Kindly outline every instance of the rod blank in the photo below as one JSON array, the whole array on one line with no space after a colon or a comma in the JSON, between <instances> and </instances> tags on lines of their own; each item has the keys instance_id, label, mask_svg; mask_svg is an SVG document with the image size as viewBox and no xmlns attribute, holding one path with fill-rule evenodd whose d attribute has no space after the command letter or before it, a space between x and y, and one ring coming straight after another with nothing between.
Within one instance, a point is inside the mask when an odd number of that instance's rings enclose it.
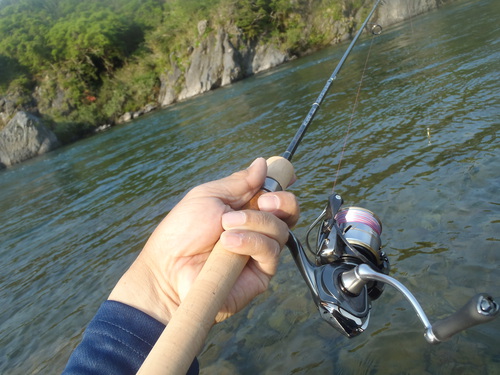
<instances>
[{"instance_id":1,"label":"rod blank","mask_svg":"<svg viewBox=\"0 0 500 375\"><path fill-rule=\"evenodd\" d=\"M285 152L281 156L291 162L293 156L306 132L308 128L315 116L317 111L322 103L330 88L333 83L358 39L381 1L382 0L377 0L368 16L366 18L349 45L347 49L339 62L314 103L295 135Z\"/></svg>"}]
</instances>

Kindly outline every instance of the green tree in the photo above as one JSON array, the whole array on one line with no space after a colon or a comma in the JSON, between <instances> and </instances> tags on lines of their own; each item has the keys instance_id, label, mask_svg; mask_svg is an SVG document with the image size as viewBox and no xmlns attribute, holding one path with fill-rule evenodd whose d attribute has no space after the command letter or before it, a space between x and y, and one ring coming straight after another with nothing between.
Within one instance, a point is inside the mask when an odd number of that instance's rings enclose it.
<instances>
[{"instance_id":1,"label":"green tree","mask_svg":"<svg viewBox=\"0 0 500 375\"><path fill-rule=\"evenodd\" d=\"M103 10L96 13L86 12L78 14L73 17L59 21L53 26L47 34L47 43L51 51L51 56L54 62L66 65L71 70L76 72L82 77L87 76L93 79L97 79L100 72L104 71L111 72L115 67L120 65L133 48L127 44L125 37L130 29L126 23L118 16L109 11Z\"/></svg>"},{"instance_id":2,"label":"green tree","mask_svg":"<svg viewBox=\"0 0 500 375\"><path fill-rule=\"evenodd\" d=\"M0 54L0 90L7 91L10 84L14 81L21 85L25 85L29 79L28 80L29 75L25 68L20 65L18 61L9 57Z\"/></svg>"},{"instance_id":3,"label":"green tree","mask_svg":"<svg viewBox=\"0 0 500 375\"><path fill-rule=\"evenodd\" d=\"M0 53L6 56L16 60L22 65L35 69L46 66L48 55L45 46L45 40L44 36L47 32L50 26L51 19L49 14L41 10L30 9L29 11L24 10L23 3L4 8L0 13Z\"/></svg>"}]
</instances>

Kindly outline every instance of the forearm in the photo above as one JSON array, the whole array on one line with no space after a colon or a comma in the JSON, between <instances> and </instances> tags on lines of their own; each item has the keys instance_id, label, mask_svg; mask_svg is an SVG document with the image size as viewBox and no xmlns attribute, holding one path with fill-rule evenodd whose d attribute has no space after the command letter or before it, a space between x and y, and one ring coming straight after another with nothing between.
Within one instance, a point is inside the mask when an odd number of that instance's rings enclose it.
<instances>
[{"instance_id":1,"label":"forearm","mask_svg":"<svg viewBox=\"0 0 500 375\"><path fill-rule=\"evenodd\" d=\"M82 341L72 354L64 371L64 375L75 374L107 374L136 374L142 364L161 334L165 326L160 322L139 310L119 302L109 300L103 303L84 333ZM196 358L187 374L198 374L198 365Z\"/></svg>"}]
</instances>

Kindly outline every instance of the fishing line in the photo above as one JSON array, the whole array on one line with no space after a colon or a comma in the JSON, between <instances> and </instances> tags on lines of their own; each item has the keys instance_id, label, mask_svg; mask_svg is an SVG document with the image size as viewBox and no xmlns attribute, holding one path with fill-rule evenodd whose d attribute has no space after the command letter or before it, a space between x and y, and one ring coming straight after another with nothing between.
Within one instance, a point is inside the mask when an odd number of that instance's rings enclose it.
<instances>
[{"instance_id":1,"label":"fishing line","mask_svg":"<svg viewBox=\"0 0 500 375\"><path fill-rule=\"evenodd\" d=\"M380 221L371 211L358 207L354 207L352 208L339 210L335 218L339 224L347 224L352 222L361 223L367 225L371 229L375 231L379 235L381 235L382 229L382 225Z\"/></svg>"},{"instance_id":2,"label":"fishing line","mask_svg":"<svg viewBox=\"0 0 500 375\"><path fill-rule=\"evenodd\" d=\"M410 2L407 2L407 9L409 16L411 32L411 35L414 36L413 18L413 14L410 9Z\"/></svg>"},{"instance_id":3,"label":"fishing line","mask_svg":"<svg viewBox=\"0 0 500 375\"><path fill-rule=\"evenodd\" d=\"M340 154L340 158L335 176L333 185L332 192L334 192L340 171L350 132L354 119L359 101L362 86L363 82L368 66L368 64L373 44L376 36L380 35L382 31L382 26L373 24L371 32L372 36L371 41L369 47L358 87L354 103L353 104L352 111L349 123L346 132L344 139L344 143Z\"/></svg>"}]
</instances>

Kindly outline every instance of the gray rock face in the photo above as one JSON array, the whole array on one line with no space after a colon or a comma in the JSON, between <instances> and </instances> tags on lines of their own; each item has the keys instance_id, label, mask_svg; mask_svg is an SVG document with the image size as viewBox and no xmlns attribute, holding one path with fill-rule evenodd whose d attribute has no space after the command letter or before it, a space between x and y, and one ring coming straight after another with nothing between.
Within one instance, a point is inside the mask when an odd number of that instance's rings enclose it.
<instances>
[{"instance_id":1,"label":"gray rock face","mask_svg":"<svg viewBox=\"0 0 500 375\"><path fill-rule=\"evenodd\" d=\"M279 65L283 63L288 60L288 56L274 47L273 45L259 45L256 49L255 55L252 61L252 73L258 73L270 69Z\"/></svg>"},{"instance_id":2,"label":"gray rock face","mask_svg":"<svg viewBox=\"0 0 500 375\"><path fill-rule=\"evenodd\" d=\"M60 146L55 134L43 125L40 119L26 112L21 111L16 113L6 126L0 133L0 168L4 168L45 153Z\"/></svg>"},{"instance_id":3,"label":"gray rock face","mask_svg":"<svg viewBox=\"0 0 500 375\"><path fill-rule=\"evenodd\" d=\"M132 120L133 118L133 113L131 112L127 112L123 114L123 115L118 118L116 122L119 124L127 122Z\"/></svg>"},{"instance_id":4,"label":"gray rock face","mask_svg":"<svg viewBox=\"0 0 500 375\"><path fill-rule=\"evenodd\" d=\"M224 32L220 29L216 34L212 33L202 40L199 47L195 48L191 54L190 65L185 76L185 86L179 96L180 100L194 96L198 94L203 93L221 86L223 66L223 61L222 57L224 53L223 44Z\"/></svg>"},{"instance_id":5,"label":"gray rock face","mask_svg":"<svg viewBox=\"0 0 500 375\"><path fill-rule=\"evenodd\" d=\"M15 110L15 105L14 100L5 97L1 97L0 100L0 124L2 125L7 124L9 118L14 114Z\"/></svg>"},{"instance_id":6,"label":"gray rock face","mask_svg":"<svg viewBox=\"0 0 500 375\"><path fill-rule=\"evenodd\" d=\"M160 77L161 85L158 99L158 103L162 106L166 106L176 101L178 93L176 88L180 85L179 81L183 78L183 74L171 55L171 64L172 68L170 72L166 72Z\"/></svg>"},{"instance_id":7,"label":"gray rock face","mask_svg":"<svg viewBox=\"0 0 500 375\"><path fill-rule=\"evenodd\" d=\"M382 25L388 25L403 21L412 17L429 11L437 8L444 3L452 2L449 0L414 0L410 1L404 0L391 0L391 2L379 8L378 13L378 22Z\"/></svg>"},{"instance_id":8,"label":"gray rock face","mask_svg":"<svg viewBox=\"0 0 500 375\"><path fill-rule=\"evenodd\" d=\"M208 21L204 20L198 23L198 33L201 40L198 46L189 48L190 55L188 64L185 68L185 74L171 58L171 70L162 75L158 103L163 106L198 95L216 88L230 84L241 79L277 66L293 58L272 44L267 44L257 41L251 42L245 41L240 30L232 26L220 27L214 31L208 32ZM402 21L416 15L427 12L453 0L391 0L390 4L379 7L375 19L383 26ZM343 21L330 22L319 26L323 29L329 29L332 36L332 42L339 42L348 38L351 32L347 22ZM355 17L358 23L364 20L358 18L363 17L364 13L359 10L351 14L352 21ZM364 7L369 10L373 4L370 3Z\"/></svg>"},{"instance_id":9,"label":"gray rock face","mask_svg":"<svg viewBox=\"0 0 500 375\"><path fill-rule=\"evenodd\" d=\"M207 30L208 24L208 20L201 20L203 21L199 21L197 26L198 30L199 37L200 36L202 36L205 32Z\"/></svg>"},{"instance_id":10,"label":"gray rock face","mask_svg":"<svg viewBox=\"0 0 500 375\"><path fill-rule=\"evenodd\" d=\"M216 32L206 35L197 47L193 47L190 51L189 65L184 75L175 63L171 62L173 68L170 73L162 75L160 93L158 101L160 105L165 106L177 101L186 99L234 82L241 79L276 66L288 60L288 55L272 45L259 45L244 41L242 35L219 28Z\"/></svg>"},{"instance_id":11,"label":"gray rock face","mask_svg":"<svg viewBox=\"0 0 500 375\"><path fill-rule=\"evenodd\" d=\"M242 69L242 57L237 47L233 45L230 39L228 34L226 34L223 43L223 47L224 53L222 59L223 67L221 83L221 86L225 86L240 79L244 78L244 73Z\"/></svg>"}]
</instances>

